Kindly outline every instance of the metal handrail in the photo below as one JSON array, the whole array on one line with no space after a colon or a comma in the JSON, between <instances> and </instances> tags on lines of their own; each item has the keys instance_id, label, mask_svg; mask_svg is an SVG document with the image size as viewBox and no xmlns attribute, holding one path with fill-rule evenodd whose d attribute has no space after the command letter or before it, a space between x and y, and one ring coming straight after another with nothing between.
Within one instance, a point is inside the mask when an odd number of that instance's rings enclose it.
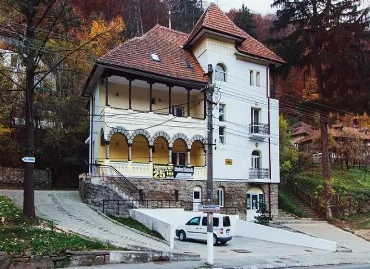
<instances>
[{"instance_id":1,"label":"metal handrail","mask_svg":"<svg viewBox=\"0 0 370 269\"><path fill-rule=\"evenodd\" d=\"M250 168L249 171L249 178L252 179L264 179L269 178L269 169L267 168Z\"/></svg>"},{"instance_id":2,"label":"metal handrail","mask_svg":"<svg viewBox=\"0 0 370 269\"><path fill-rule=\"evenodd\" d=\"M157 208L183 208L188 211L192 211L193 209L194 202L192 202L181 200L153 200L147 199L149 200L133 199L108 199L103 201L103 206L102 210L104 214L108 208L107 207L111 202L116 206L117 216L120 212L120 206L124 204L130 208L130 209L135 208L144 208L148 209ZM239 208L235 207L221 207L221 213L226 214L233 214L231 213L237 214Z\"/></svg>"},{"instance_id":3,"label":"metal handrail","mask_svg":"<svg viewBox=\"0 0 370 269\"><path fill-rule=\"evenodd\" d=\"M251 123L249 126L249 134L257 134L268 135L269 127L269 125L268 124L256 123Z\"/></svg>"},{"instance_id":4,"label":"metal handrail","mask_svg":"<svg viewBox=\"0 0 370 269\"><path fill-rule=\"evenodd\" d=\"M114 167L110 165L94 164L89 164L92 166L96 167L99 172L98 173L98 174L93 176L106 178L110 180L112 180L119 186L120 186L127 192L131 195L134 194L139 194L140 192L138 188L123 175ZM102 168L109 169L115 173L110 174L110 173L107 174L103 171L99 171ZM117 180L118 177L121 180ZM99 174L102 172L102 175Z\"/></svg>"}]
</instances>

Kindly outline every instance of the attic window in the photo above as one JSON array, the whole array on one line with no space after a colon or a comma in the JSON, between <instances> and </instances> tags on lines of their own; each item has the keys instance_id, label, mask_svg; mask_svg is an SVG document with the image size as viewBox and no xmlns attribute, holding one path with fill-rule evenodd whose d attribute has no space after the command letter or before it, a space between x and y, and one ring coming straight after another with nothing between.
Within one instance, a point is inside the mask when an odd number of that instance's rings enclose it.
<instances>
[{"instance_id":1,"label":"attic window","mask_svg":"<svg viewBox=\"0 0 370 269\"><path fill-rule=\"evenodd\" d=\"M184 61L187 68L193 70L193 67L190 62L186 59Z\"/></svg>"},{"instance_id":2,"label":"attic window","mask_svg":"<svg viewBox=\"0 0 370 269\"><path fill-rule=\"evenodd\" d=\"M160 58L159 57L156 53L152 53L151 56L152 60L156 62L160 62Z\"/></svg>"}]
</instances>

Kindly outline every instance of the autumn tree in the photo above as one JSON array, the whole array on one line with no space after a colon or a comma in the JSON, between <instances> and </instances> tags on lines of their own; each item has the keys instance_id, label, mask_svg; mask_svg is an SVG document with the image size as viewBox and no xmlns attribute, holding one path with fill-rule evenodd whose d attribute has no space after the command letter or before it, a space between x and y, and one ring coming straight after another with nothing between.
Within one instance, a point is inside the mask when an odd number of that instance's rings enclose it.
<instances>
[{"instance_id":1,"label":"autumn tree","mask_svg":"<svg viewBox=\"0 0 370 269\"><path fill-rule=\"evenodd\" d=\"M60 131L59 138L66 137L80 140L82 136L74 136L69 128L77 128L78 118L87 118L87 113L82 112L83 103L76 98L67 98L80 95L81 82L85 80L87 72L96 56L89 52L93 41L109 33L111 29L99 29L92 33L88 40L80 41L77 37L80 27L81 18L74 11L70 1L62 0L52 0L38 1L34 0L22 1L6 0L0 8L0 16L2 29L10 30L13 35L12 39L17 42L10 42L13 51L17 53L23 65L24 83L20 84L8 78L7 79L21 89L24 102L16 103L23 108L25 135L25 156L37 156L43 145L43 137L35 137L35 128L47 119L47 124L54 129ZM30 219L35 219L34 196L34 163L25 163L24 184L24 197L23 212ZM71 110L63 110L63 116L59 115L58 110L64 107ZM57 138L51 141L57 144L62 140ZM69 156L66 153L60 157ZM54 101L61 101L52 105ZM60 148L68 144L62 144Z\"/></svg>"},{"instance_id":2,"label":"autumn tree","mask_svg":"<svg viewBox=\"0 0 370 269\"><path fill-rule=\"evenodd\" d=\"M368 25L367 10L360 10L360 0L310 0L304 1L282 0L275 0L273 6L279 8L277 12L278 19L274 24L275 30L278 31L290 27L293 31L280 41L280 48L285 58L291 65L312 68L316 76L316 87L321 104L329 104L332 99L352 94L363 89L353 82L353 78L358 77L363 81L363 73L367 62L364 43L366 33L365 30ZM330 183L331 173L329 157L327 121L329 111L324 106L319 106L320 116L321 146L323 174L325 194L328 201L331 195L331 188ZM328 218L332 217L330 202L326 208L326 214ZM354 73L358 68L358 74ZM352 76L348 76L347 70Z\"/></svg>"}]
</instances>

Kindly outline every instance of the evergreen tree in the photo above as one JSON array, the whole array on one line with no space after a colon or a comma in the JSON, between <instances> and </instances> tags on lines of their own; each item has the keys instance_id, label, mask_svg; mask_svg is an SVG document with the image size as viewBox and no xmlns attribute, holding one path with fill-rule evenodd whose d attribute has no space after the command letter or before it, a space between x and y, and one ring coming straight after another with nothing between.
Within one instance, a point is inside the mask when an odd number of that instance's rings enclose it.
<instances>
[{"instance_id":1,"label":"evergreen tree","mask_svg":"<svg viewBox=\"0 0 370 269\"><path fill-rule=\"evenodd\" d=\"M255 212L259 214L253 218L255 218L255 223L268 226L270 221L273 219L269 216L269 210L268 212L267 206L264 201L261 201L259 204L259 209Z\"/></svg>"},{"instance_id":2,"label":"evergreen tree","mask_svg":"<svg viewBox=\"0 0 370 269\"><path fill-rule=\"evenodd\" d=\"M252 37L257 38L257 27L256 22L254 18L254 14L243 4L241 8L235 13L234 22L236 25L247 33L251 35Z\"/></svg>"},{"instance_id":3,"label":"evergreen tree","mask_svg":"<svg viewBox=\"0 0 370 269\"><path fill-rule=\"evenodd\" d=\"M332 194L330 182L331 172L328 148L328 136L327 127L330 109L327 105L333 105L333 100L342 98L350 95L361 94L365 86L368 55L364 41L367 34L365 30L368 25L367 10L361 10L359 0L274 0L273 7L281 8L277 12L278 20L273 24L276 31L289 29L289 33L279 44L282 54L291 66L296 66L312 68L315 72L317 89L320 105L315 108L319 110L320 116L321 141L322 163L326 205L326 214L328 218L332 217L330 206L330 202Z\"/></svg>"}]
</instances>

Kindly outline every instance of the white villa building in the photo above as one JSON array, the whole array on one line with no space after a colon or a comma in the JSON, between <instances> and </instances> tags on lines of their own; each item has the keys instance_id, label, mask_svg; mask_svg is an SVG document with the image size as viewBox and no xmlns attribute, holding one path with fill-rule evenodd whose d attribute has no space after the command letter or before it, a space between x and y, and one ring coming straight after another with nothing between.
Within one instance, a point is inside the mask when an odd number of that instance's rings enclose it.
<instances>
[{"instance_id":1,"label":"white villa building","mask_svg":"<svg viewBox=\"0 0 370 269\"><path fill-rule=\"evenodd\" d=\"M115 48L97 60L86 84L83 95L89 97L90 113L90 135L87 141L90 147L89 163L113 168L140 191L140 199L181 201L192 204L194 209L205 200L207 168L206 151L207 120L205 96L207 81L206 73L209 64L213 65L215 90L214 97L214 202L225 208L235 208L238 213L252 220L260 202L264 200L273 216L277 214L278 185L280 181L279 160L279 101L273 98L273 70L285 62L281 58L236 26L215 4L211 4L205 12L189 35L157 25L142 37L134 38ZM89 177L97 177L105 171L91 167Z\"/></svg>"}]
</instances>

